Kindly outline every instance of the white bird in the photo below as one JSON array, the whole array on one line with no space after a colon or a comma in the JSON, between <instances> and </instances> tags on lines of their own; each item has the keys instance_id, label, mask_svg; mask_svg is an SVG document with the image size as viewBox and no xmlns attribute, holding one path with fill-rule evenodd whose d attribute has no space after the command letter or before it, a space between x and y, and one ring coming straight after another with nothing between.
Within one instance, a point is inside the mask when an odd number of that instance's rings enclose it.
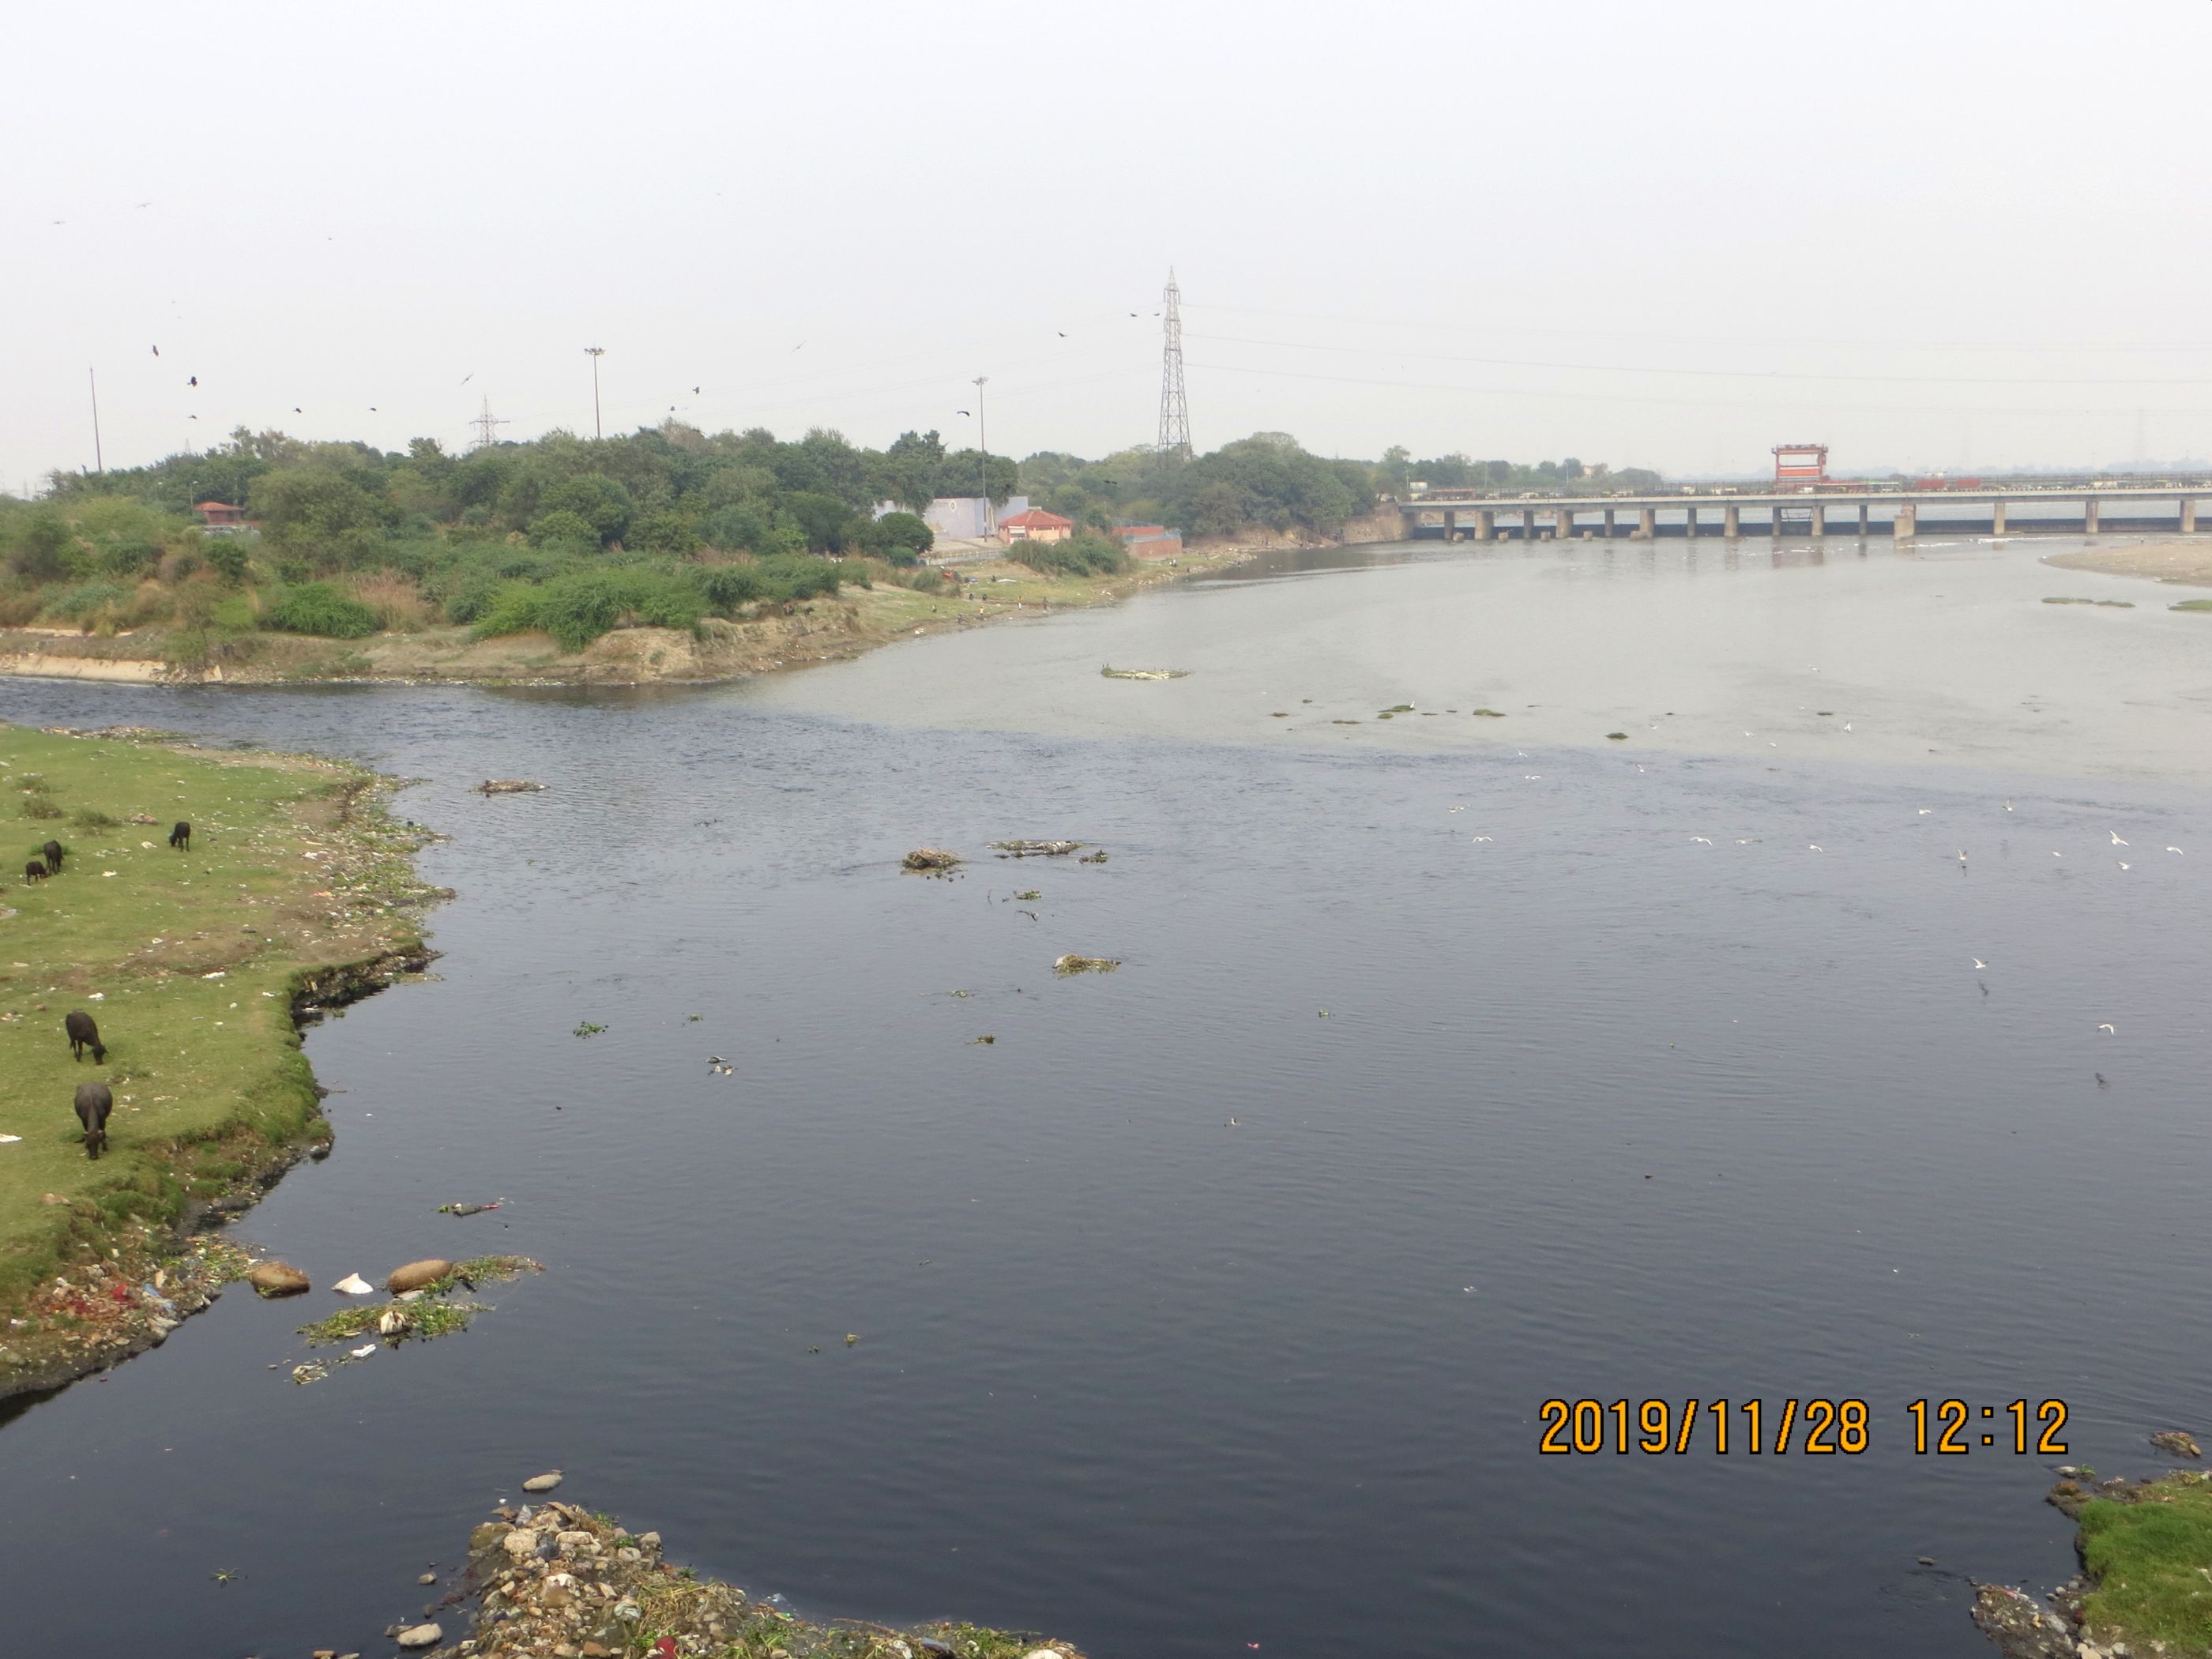
<instances>
[{"instance_id":1,"label":"white bird","mask_svg":"<svg viewBox=\"0 0 2212 1659\"><path fill-rule=\"evenodd\" d=\"M1691 839L1693 842L1703 843L1710 846L1714 844L1710 839L1700 836L1693 836Z\"/></svg>"},{"instance_id":2,"label":"white bird","mask_svg":"<svg viewBox=\"0 0 2212 1659\"><path fill-rule=\"evenodd\" d=\"M1986 969L1988 964L1981 959L1976 958L1972 960L1973 968L1977 969Z\"/></svg>"},{"instance_id":3,"label":"white bird","mask_svg":"<svg viewBox=\"0 0 2212 1659\"><path fill-rule=\"evenodd\" d=\"M1524 775L1524 781L1540 781L1542 775Z\"/></svg>"},{"instance_id":4,"label":"white bird","mask_svg":"<svg viewBox=\"0 0 2212 1659\"><path fill-rule=\"evenodd\" d=\"M1969 860L1966 850L1962 849L1958 853L1958 861L1964 865Z\"/></svg>"},{"instance_id":5,"label":"white bird","mask_svg":"<svg viewBox=\"0 0 2212 1659\"><path fill-rule=\"evenodd\" d=\"M1933 809L1917 809L1917 815L1924 816L1932 814Z\"/></svg>"},{"instance_id":6,"label":"white bird","mask_svg":"<svg viewBox=\"0 0 2212 1659\"><path fill-rule=\"evenodd\" d=\"M1466 810L1464 805L1449 808L1448 813L1455 815Z\"/></svg>"},{"instance_id":7,"label":"white bird","mask_svg":"<svg viewBox=\"0 0 2212 1659\"><path fill-rule=\"evenodd\" d=\"M2126 861L2122 860L2118 861L2119 869L2125 871L2131 869L2131 865Z\"/></svg>"},{"instance_id":8,"label":"white bird","mask_svg":"<svg viewBox=\"0 0 2212 1659\"><path fill-rule=\"evenodd\" d=\"M2109 832L2111 836L2112 844L2118 846L2126 846L2130 844L2117 835L2117 832Z\"/></svg>"},{"instance_id":9,"label":"white bird","mask_svg":"<svg viewBox=\"0 0 2212 1659\"><path fill-rule=\"evenodd\" d=\"M2063 853L2054 850L2051 854L2054 858L2063 858Z\"/></svg>"},{"instance_id":10,"label":"white bird","mask_svg":"<svg viewBox=\"0 0 2212 1659\"><path fill-rule=\"evenodd\" d=\"M1816 852L1825 851L1819 844L1810 844L1809 850Z\"/></svg>"},{"instance_id":11,"label":"white bird","mask_svg":"<svg viewBox=\"0 0 2212 1659\"><path fill-rule=\"evenodd\" d=\"M1854 729L1852 722L1847 720L1844 729L1848 732Z\"/></svg>"},{"instance_id":12,"label":"white bird","mask_svg":"<svg viewBox=\"0 0 2212 1659\"><path fill-rule=\"evenodd\" d=\"M2102 1024L2097 1028L2101 1031L2109 1034L2116 1034L2116 1027L2111 1024Z\"/></svg>"},{"instance_id":13,"label":"white bird","mask_svg":"<svg viewBox=\"0 0 2212 1659\"><path fill-rule=\"evenodd\" d=\"M2004 810L2010 811L2014 810L2014 804L2008 800L2004 805Z\"/></svg>"},{"instance_id":14,"label":"white bird","mask_svg":"<svg viewBox=\"0 0 2212 1659\"><path fill-rule=\"evenodd\" d=\"M1472 838L1475 842L1492 842L1493 838L1487 836L1477 836Z\"/></svg>"},{"instance_id":15,"label":"white bird","mask_svg":"<svg viewBox=\"0 0 2212 1659\"><path fill-rule=\"evenodd\" d=\"M2171 854L2182 854L2183 850L2177 847L2169 846L2165 850Z\"/></svg>"}]
</instances>

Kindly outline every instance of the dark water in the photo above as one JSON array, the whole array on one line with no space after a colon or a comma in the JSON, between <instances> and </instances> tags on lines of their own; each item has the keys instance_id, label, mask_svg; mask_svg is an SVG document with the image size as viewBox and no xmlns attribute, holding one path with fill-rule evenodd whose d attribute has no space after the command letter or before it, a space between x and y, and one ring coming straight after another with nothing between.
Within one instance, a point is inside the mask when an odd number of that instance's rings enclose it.
<instances>
[{"instance_id":1,"label":"dark water","mask_svg":"<svg viewBox=\"0 0 2212 1659\"><path fill-rule=\"evenodd\" d=\"M461 896L433 915L441 980L375 997L308 1038L338 1134L334 1157L293 1173L240 1231L327 1282L432 1252L526 1251L551 1272L499 1291L473 1332L291 1385L301 1307L230 1294L154 1354L33 1407L0 1432L0 1585L13 1653L251 1655L382 1646L495 1498L546 1466L568 1472L563 1494L665 1534L673 1557L822 1615L961 1617L1060 1633L1105 1656L1431 1653L1977 1655L1958 1572L2047 1583L2071 1571L2069 1527L2038 1500L2057 1457L1913 1455L1906 1401L2068 1401L2069 1461L2142 1469L2153 1428L2212 1425L2203 1358L2208 1153L2204 795L2193 787L1602 748L1412 752L945 728L814 714L763 692L502 696L441 688L214 694L0 684L0 718L83 726L123 720L364 756L423 782L399 809L450 834L422 868ZM1539 1456L1543 1399L1863 1397L1873 1443L1862 1457L1714 1455L1705 1421L1687 1456ZM907 847L1073 835L1109 848L1109 864L978 862L954 883L897 874ZM1068 950L1125 958L1114 975L1056 981L1048 965ZM545 778L546 794L484 800L465 787L487 775ZM439 1203L498 1196L508 1208L457 1221Z\"/></svg>"}]
</instances>

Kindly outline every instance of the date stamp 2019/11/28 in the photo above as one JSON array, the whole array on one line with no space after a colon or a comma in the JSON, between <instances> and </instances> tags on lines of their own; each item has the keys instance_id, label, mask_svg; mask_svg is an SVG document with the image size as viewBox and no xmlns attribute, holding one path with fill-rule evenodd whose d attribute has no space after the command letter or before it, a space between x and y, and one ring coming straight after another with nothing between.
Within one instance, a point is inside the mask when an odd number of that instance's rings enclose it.
<instances>
[{"instance_id":1,"label":"date stamp 2019/11/28","mask_svg":"<svg viewBox=\"0 0 2212 1659\"><path fill-rule=\"evenodd\" d=\"M1706 1401L1553 1399L1542 1402L1540 1452L1547 1455L1686 1455L1694 1449L1758 1455L1861 1455L1872 1443L1871 1413L1864 1399L1791 1398L1780 1401ZM1916 1455L1964 1455L1978 1448L2021 1454L2064 1455L2069 1448L2059 1437L2069 1414L2065 1401L2053 1399L1973 1407L1962 1399L1923 1400L1906 1404Z\"/></svg>"}]
</instances>

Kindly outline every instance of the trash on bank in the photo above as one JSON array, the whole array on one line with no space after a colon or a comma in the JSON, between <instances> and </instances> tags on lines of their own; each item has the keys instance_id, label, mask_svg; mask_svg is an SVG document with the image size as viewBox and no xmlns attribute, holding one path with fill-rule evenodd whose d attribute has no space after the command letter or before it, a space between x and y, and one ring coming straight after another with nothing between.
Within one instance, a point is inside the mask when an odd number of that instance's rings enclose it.
<instances>
[{"instance_id":1,"label":"trash on bank","mask_svg":"<svg viewBox=\"0 0 2212 1659\"><path fill-rule=\"evenodd\" d=\"M1121 965L1121 960L1079 955L1072 953L1060 956L1053 965L1055 974L1063 977L1088 973L1105 973L1113 971Z\"/></svg>"},{"instance_id":2,"label":"trash on bank","mask_svg":"<svg viewBox=\"0 0 2212 1659\"><path fill-rule=\"evenodd\" d=\"M1118 669L1109 665L1102 665L1101 673L1103 677L1120 679L1144 681L1163 681L1188 677L1190 671L1164 668L1147 669Z\"/></svg>"},{"instance_id":3,"label":"trash on bank","mask_svg":"<svg viewBox=\"0 0 2212 1659\"><path fill-rule=\"evenodd\" d=\"M374 1294L374 1287L356 1273L350 1273L332 1285L332 1289L340 1293L354 1296L363 1296Z\"/></svg>"}]
</instances>

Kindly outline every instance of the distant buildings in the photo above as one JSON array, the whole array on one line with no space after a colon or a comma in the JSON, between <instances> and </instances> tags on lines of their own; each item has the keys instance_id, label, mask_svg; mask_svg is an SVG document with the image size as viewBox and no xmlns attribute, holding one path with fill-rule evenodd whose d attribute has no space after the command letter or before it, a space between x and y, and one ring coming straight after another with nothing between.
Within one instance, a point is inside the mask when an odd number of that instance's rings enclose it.
<instances>
[{"instance_id":1,"label":"distant buildings","mask_svg":"<svg viewBox=\"0 0 2212 1659\"><path fill-rule=\"evenodd\" d=\"M983 497L936 497L920 514L939 538L955 540L982 540L994 533L994 515ZM1012 496L998 510L1000 514L1018 514L1030 507L1027 496ZM878 509L878 517L893 508L887 503Z\"/></svg>"},{"instance_id":2,"label":"distant buildings","mask_svg":"<svg viewBox=\"0 0 2212 1659\"><path fill-rule=\"evenodd\" d=\"M1074 533L1074 520L1043 509L1033 508L1000 519L998 538L1009 545L1018 541L1053 543L1069 539Z\"/></svg>"},{"instance_id":3,"label":"distant buildings","mask_svg":"<svg viewBox=\"0 0 2212 1659\"><path fill-rule=\"evenodd\" d=\"M200 517L204 526L209 532L224 533L240 533L247 528L242 507L215 500L198 503L193 509Z\"/></svg>"},{"instance_id":4,"label":"distant buildings","mask_svg":"<svg viewBox=\"0 0 2212 1659\"><path fill-rule=\"evenodd\" d=\"M1115 525L1110 532L1133 557L1149 560L1180 557L1183 549L1182 539L1179 532L1158 525Z\"/></svg>"}]
</instances>

